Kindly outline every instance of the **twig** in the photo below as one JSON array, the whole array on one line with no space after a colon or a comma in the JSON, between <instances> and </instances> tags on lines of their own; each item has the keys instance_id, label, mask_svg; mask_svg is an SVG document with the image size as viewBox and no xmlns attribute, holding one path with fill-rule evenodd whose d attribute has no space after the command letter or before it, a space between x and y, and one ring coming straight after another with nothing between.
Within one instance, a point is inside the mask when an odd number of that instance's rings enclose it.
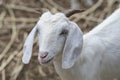
<instances>
[{"instance_id":1,"label":"twig","mask_svg":"<svg viewBox=\"0 0 120 80\"><path fill-rule=\"evenodd\" d=\"M1 19L0 23L0 25L1 23L0 28L2 28L2 21L4 18L6 14L6 11L3 11L0 15L0 21Z\"/></svg>"},{"instance_id":2,"label":"twig","mask_svg":"<svg viewBox=\"0 0 120 80\"><path fill-rule=\"evenodd\" d=\"M5 43L4 42L0 40L0 45L4 47L5 47Z\"/></svg>"},{"instance_id":3,"label":"twig","mask_svg":"<svg viewBox=\"0 0 120 80\"><path fill-rule=\"evenodd\" d=\"M17 80L17 76L18 77L20 73L23 68L24 65L19 65L17 66L16 66L14 70L15 70L14 75L9 79L12 80Z\"/></svg>"},{"instance_id":4,"label":"twig","mask_svg":"<svg viewBox=\"0 0 120 80\"><path fill-rule=\"evenodd\" d=\"M13 54L12 52L12 56L11 54L8 59L4 62L2 64L0 67L0 71L2 71L11 61L18 52L16 50Z\"/></svg>"},{"instance_id":5,"label":"twig","mask_svg":"<svg viewBox=\"0 0 120 80\"><path fill-rule=\"evenodd\" d=\"M9 5L5 5L5 7L13 9L20 10L28 12L31 12L39 14L42 13L36 10L34 9L36 8L31 8L24 6L17 5L9 4L11 5L7 4Z\"/></svg>"},{"instance_id":6,"label":"twig","mask_svg":"<svg viewBox=\"0 0 120 80\"><path fill-rule=\"evenodd\" d=\"M96 10L103 2L103 0L99 0L96 4L84 12L80 14L76 14L72 16L71 15L71 19L73 17L77 18L74 20L75 22L79 21L79 19L84 17L85 16L86 16Z\"/></svg>"},{"instance_id":7,"label":"twig","mask_svg":"<svg viewBox=\"0 0 120 80\"><path fill-rule=\"evenodd\" d=\"M2 73L2 80L6 80L5 68L4 70L3 68Z\"/></svg>"},{"instance_id":8,"label":"twig","mask_svg":"<svg viewBox=\"0 0 120 80\"><path fill-rule=\"evenodd\" d=\"M50 10L52 8L54 8L45 1L47 0L39 0L43 5L45 7L49 9Z\"/></svg>"},{"instance_id":9,"label":"twig","mask_svg":"<svg viewBox=\"0 0 120 80\"><path fill-rule=\"evenodd\" d=\"M27 22L32 23L38 21L38 18L23 18L25 17L17 18L16 19L9 17L7 17L3 19L0 19L0 21L7 22L20 22L29 23Z\"/></svg>"},{"instance_id":10,"label":"twig","mask_svg":"<svg viewBox=\"0 0 120 80\"><path fill-rule=\"evenodd\" d=\"M64 11L66 9L64 8L58 4L56 3L54 2L56 1L50 0L46 0L48 3L49 4L56 8L57 9L61 11Z\"/></svg>"},{"instance_id":11,"label":"twig","mask_svg":"<svg viewBox=\"0 0 120 80\"><path fill-rule=\"evenodd\" d=\"M21 64L21 59L19 59L21 58L17 59L17 63L16 66L15 66L13 71L12 71L10 80L16 80L24 66L25 65ZM17 55L17 56L20 55L21 57L22 53L22 49Z\"/></svg>"},{"instance_id":12,"label":"twig","mask_svg":"<svg viewBox=\"0 0 120 80\"><path fill-rule=\"evenodd\" d=\"M19 26L19 23L16 28L17 30L22 29L27 29L32 28L36 25L34 23L22 25L22 22ZM3 25L5 26L1 28L3 29L12 29L11 25L9 24L5 25Z\"/></svg>"},{"instance_id":13,"label":"twig","mask_svg":"<svg viewBox=\"0 0 120 80\"><path fill-rule=\"evenodd\" d=\"M0 67L0 71L4 70L5 67L11 62L14 57L14 56L22 54L22 51L19 52L19 53L16 51L15 51L12 53L11 54L6 61L2 62L2 65ZM22 47L22 45L20 45L17 50L19 51Z\"/></svg>"},{"instance_id":14,"label":"twig","mask_svg":"<svg viewBox=\"0 0 120 80\"><path fill-rule=\"evenodd\" d=\"M11 40L10 41L6 47L0 55L0 62L2 58L3 58L10 48L15 40L16 34L16 30L15 23L13 23L12 32ZM15 18L14 14L12 10L8 8L8 10L10 14L13 18Z\"/></svg>"},{"instance_id":15,"label":"twig","mask_svg":"<svg viewBox=\"0 0 120 80\"><path fill-rule=\"evenodd\" d=\"M103 19L92 17L94 16L89 16L81 18L84 19L88 21L91 21L99 23L103 21Z\"/></svg>"}]
</instances>

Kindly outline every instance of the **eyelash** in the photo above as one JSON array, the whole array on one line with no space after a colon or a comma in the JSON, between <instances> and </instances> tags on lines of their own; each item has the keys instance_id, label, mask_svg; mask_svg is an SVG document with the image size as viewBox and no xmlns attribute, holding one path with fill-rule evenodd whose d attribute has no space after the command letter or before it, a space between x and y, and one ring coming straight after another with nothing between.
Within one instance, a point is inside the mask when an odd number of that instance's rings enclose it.
<instances>
[{"instance_id":1,"label":"eyelash","mask_svg":"<svg viewBox=\"0 0 120 80\"><path fill-rule=\"evenodd\" d=\"M60 34L61 35L65 35L69 32L67 30L63 30Z\"/></svg>"}]
</instances>

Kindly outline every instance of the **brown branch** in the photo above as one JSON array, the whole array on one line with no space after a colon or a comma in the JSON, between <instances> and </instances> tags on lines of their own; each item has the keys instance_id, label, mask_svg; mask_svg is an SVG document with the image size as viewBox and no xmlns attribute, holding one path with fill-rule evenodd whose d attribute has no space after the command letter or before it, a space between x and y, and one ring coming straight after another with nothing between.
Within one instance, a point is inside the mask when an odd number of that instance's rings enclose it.
<instances>
[{"instance_id":1,"label":"brown branch","mask_svg":"<svg viewBox=\"0 0 120 80\"><path fill-rule=\"evenodd\" d=\"M82 13L80 14L76 14L72 16L71 15L71 19L73 17L77 18L74 20L75 22L79 21L79 19L84 17L85 16L86 16L91 13L95 11L100 5L101 7L101 5L103 2L103 0L100 0L90 8Z\"/></svg>"},{"instance_id":2,"label":"brown branch","mask_svg":"<svg viewBox=\"0 0 120 80\"><path fill-rule=\"evenodd\" d=\"M14 42L15 40L16 35L16 31L15 22L13 24L12 30L12 34L11 39L7 46L6 47L0 55L0 62L1 60L5 55L8 51ZM12 10L8 8L8 10L11 16L15 19L15 18L14 14Z\"/></svg>"},{"instance_id":3,"label":"brown branch","mask_svg":"<svg viewBox=\"0 0 120 80\"><path fill-rule=\"evenodd\" d=\"M16 9L16 10L20 10L28 12L30 12L39 14L42 13L38 11L34 9L37 9L35 8L30 8L25 6L17 5L10 4L9 6L9 4L4 6L7 8Z\"/></svg>"},{"instance_id":4,"label":"brown branch","mask_svg":"<svg viewBox=\"0 0 120 80\"><path fill-rule=\"evenodd\" d=\"M2 80L6 80L5 68L4 70L3 68L2 73Z\"/></svg>"},{"instance_id":5,"label":"brown branch","mask_svg":"<svg viewBox=\"0 0 120 80\"><path fill-rule=\"evenodd\" d=\"M23 17L19 18L15 18L15 19L12 17L7 17L3 19L0 19L0 21L7 22L13 22L11 23L15 22L16 23L17 22L28 23L28 22L31 23L39 21L38 20L38 18L25 18Z\"/></svg>"}]
</instances>

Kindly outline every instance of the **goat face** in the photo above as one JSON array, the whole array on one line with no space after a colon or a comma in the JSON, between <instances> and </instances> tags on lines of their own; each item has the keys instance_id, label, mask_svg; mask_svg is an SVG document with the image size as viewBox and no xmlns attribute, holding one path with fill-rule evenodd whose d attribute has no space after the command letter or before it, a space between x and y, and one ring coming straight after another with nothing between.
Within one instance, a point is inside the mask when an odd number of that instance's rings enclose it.
<instances>
[{"instance_id":1,"label":"goat face","mask_svg":"<svg viewBox=\"0 0 120 80\"><path fill-rule=\"evenodd\" d=\"M22 59L24 63L28 63L30 59L32 52L32 48L34 36L36 31L38 32L39 44L39 50L38 59L41 64L44 64L49 62L57 55L61 52L63 53L62 56L62 67L64 68L68 68L72 66L79 55L81 51L82 47L82 33L81 31L76 24L70 21L69 20L63 13L58 13L54 15L53 15L49 12L43 14L37 24L33 29L26 40L24 47L24 54L23 59Z\"/></svg>"},{"instance_id":2,"label":"goat face","mask_svg":"<svg viewBox=\"0 0 120 80\"><path fill-rule=\"evenodd\" d=\"M39 25L40 27L38 29L39 45L39 50L38 59L40 63L44 63L43 64L48 62L53 59L54 56L61 52L63 47L68 33L69 27L69 25L66 19L61 19L61 20L56 18L57 14L53 16L52 15L50 20L46 20L40 19L40 23Z\"/></svg>"}]
</instances>

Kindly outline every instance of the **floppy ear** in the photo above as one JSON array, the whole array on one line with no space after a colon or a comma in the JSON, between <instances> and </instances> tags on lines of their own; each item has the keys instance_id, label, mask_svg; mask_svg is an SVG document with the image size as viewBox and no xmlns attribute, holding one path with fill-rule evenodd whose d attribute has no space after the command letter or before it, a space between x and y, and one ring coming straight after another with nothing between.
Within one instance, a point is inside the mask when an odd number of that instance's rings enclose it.
<instances>
[{"instance_id":1,"label":"floppy ear","mask_svg":"<svg viewBox=\"0 0 120 80\"><path fill-rule=\"evenodd\" d=\"M34 40L35 35L37 30L37 26L35 26L30 33L27 38L24 45L23 49L23 53L24 53L22 58L22 62L25 64L28 64L32 55L32 51Z\"/></svg>"},{"instance_id":2,"label":"floppy ear","mask_svg":"<svg viewBox=\"0 0 120 80\"><path fill-rule=\"evenodd\" d=\"M65 44L62 57L62 68L67 69L67 68L71 68L74 64L81 52L83 44L83 34L81 30L79 28L76 23L72 22L70 22L70 31L69 29L68 34Z\"/></svg>"}]
</instances>

